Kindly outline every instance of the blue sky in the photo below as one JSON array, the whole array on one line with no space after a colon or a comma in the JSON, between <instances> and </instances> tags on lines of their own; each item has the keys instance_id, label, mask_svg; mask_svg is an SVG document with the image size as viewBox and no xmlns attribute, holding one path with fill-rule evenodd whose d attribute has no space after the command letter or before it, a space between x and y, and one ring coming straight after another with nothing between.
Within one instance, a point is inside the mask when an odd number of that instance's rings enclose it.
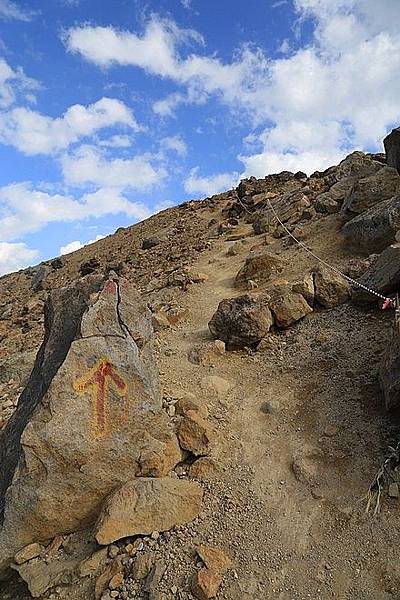
<instances>
[{"instance_id":1,"label":"blue sky","mask_svg":"<svg viewBox=\"0 0 400 600\"><path fill-rule=\"evenodd\" d=\"M68 252L147 216L164 207L229 189L243 176L260 176L286 169L310 172L334 164L353 149L380 150L382 136L400 121L400 1L376 0L251 0L244 2L197 0L112 0L0 0L0 274Z\"/></svg>"}]
</instances>

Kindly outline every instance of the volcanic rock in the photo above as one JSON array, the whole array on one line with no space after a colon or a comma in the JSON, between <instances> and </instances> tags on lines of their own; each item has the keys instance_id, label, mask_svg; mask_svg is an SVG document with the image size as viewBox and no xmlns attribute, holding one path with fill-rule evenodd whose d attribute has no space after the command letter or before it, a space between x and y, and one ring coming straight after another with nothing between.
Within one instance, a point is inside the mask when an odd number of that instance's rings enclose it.
<instances>
[{"instance_id":1,"label":"volcanic rock","mask_svg":"<svg viewBox=\"0 0 400 600\"><path fill-rule=\"evenodd\" d=\"M153 356L151 319L148 309L140 302L135 290L124 281L107 280L99 294L93 294L101 287L101 281L89 278L56 292L46 310L46 334L27 387L21 397L16 411L0 437L0 454L2 470L0 481L0 497L4 511L4 522L0 537L0 567L6 567L17 550L31 543L53 538L57 535L81 529L95 520L103 500L113 489L131 479L134 473L164 475L181 459L175 434L170 429L168 418L162 409L157 367Z\"/></svg>"},{"instance_id":2,"label":"volcanic rock","mask_svg":"<svg viewBox=\"0 0 400 600\"><path fill-rule=\"evenodd\" d=\"M173 527L185 524L193 520L200 513L202 498L202 491L197 483L165 477L160 479L152 478L139 478L129 481L114 491L108 498L102 510L96 526L96 539L98 543L104 545L129 536L150 534L154 531L167 531Z\"/></svg>"},{"instance_id":3,"label":"volcanic rock","mask_svg":"<svg viewBox=\"0 0 400 600\"><path fill-rule=\"evenodd\" d=\"M350 287L346 280L334 271L324 266L320 266L314 275L315 295L315 299L319 304L325 308L332 308L347 301L350 295Z\"/></svg>"},{"instance_id":4,"label":"volcanic rock","mask_svg":"<svg viewBox=\"0 0 400 600\"><path fill-rule=\"evenodd\" d=\"M383 295L389 295L400 290L400 244L397 243L387 247L380 255L378 255L366 271L358 281L361 284ZM376 303L377 300L375 296L358 287L354 287L351 295L354 302L361 304L365 304Z\"/></svg>"},{"instance_id":5,"label":"volcanic rock","mask_svg":"<svg viewBox=\"0 0 400 600\"><path fill-rule=\"evenodd\" d=\"M388 166L396 169L400 174L400 128L395 128L383 141L385 149L387 161Z\"/></svg>"},{"instance_id":6,"label":"volcanic rock","mask_svg":"<svg viewBox=\"0 0 400 600\"><path fill-rule=\"evenodd\" d=\"M281 286L273 292L269 302L269 307L274 317L276 323L278 327L287 328L304 317L312 312L312 309L301 294L295 292L288 286Z\"/></svg>"},{"instance_id":7,"label":"volcanic rock","mask_svg":"<svg viewBox=\"0 0 400 600\"><path fill-rule=\"evenodd\" d=\"M381 362L379 374L380 381L384 396L385 406L387 410L397 409L400 405L400 334L397 326L395 326L392 331L390 342L387 345Z\"/></svg>"},{"instance_id":8,"label":"volcanic rock","mask_svg":"<svg viewBox=\"0 0 400 600\"><path fill-rule=\"evenodd\" d=\"M212 427L198 412L189 410L181 422L178 429L177 433L180 444L182 448L191 452L197 456L208 455L215 437L215 433Z\"/></svg>"},{"instance_id":9,"label":"volcanic rock","mask_svg":"<svg viewBox=\"0 0 400 600\"><path fill-rule=\"evenodd\" d=\"M376 174L359 180L351 189L344 200L341 211L342 216L346 218L351 218L367 210L376 204L390 198L400 193L400 177L396 170L390 167L386 166L379 170Z\"/></svg>"},{"instance_id":10,"label":"volcanic rock","mask_svg":"<svg viewBox=\"0 0 400 600\"><path fill-rule=\"evenodd\" d=\"M271 312L266 304L255 300L248 295L244 295L238 297L221 301L217 309L209 323L209 329L214 338L222 340L226 343L227 349L231 349L254 345L260 341L269 331L273 323Z\"/></svg>"},{"instance_id":11,"label":"volcanic rock","mask_svg":"<svg viewBox=\"0 0 400 600\"><path fill-rule=\"evenodd\" d=\"M358 179L367 177L375 173L382 168L381 162L374 160L373 156L369 156L360 151L355 151L342 160L337 167L332 168L333 178L335 182L339 181L345 178L354 177Z\"/></svg>"},{"instance_id":12,"label":"volcanic rock","mask_svg":"<svg viewBox=\"0 0 400 600\"><path fill-rule=\"evenodd\" d=\"M243 288L247 288L249 280L257 282L265 282L271 279L272 276L282 271L285 265L284 261L276 255L266 251L250 254L245 263L238 273L235 280L235 287Z\"/></svg>"},{"instance_id":13,"label":"volcanic rock","mask_svg":"<svg viewBox=\"0 0 400 600\"><path fill-rule=\"evenodd\" d=\"M395 242L396 231L400 230L400 195L394 197L379 203L346 223L342 229L342 233L348 245L355 249L370 253L373 252L380 252L389 245Z\"/></svg>"}]
</instances>

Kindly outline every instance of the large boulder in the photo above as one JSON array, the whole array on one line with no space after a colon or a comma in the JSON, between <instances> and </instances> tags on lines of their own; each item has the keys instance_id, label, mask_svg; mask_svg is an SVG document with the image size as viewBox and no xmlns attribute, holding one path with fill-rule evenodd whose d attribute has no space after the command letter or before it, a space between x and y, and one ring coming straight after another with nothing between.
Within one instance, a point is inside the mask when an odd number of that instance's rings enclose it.
<instances>
[{"instance_id":1,"label":"large boulder","mask_svg":"<svg viewBox=\"0 0 400 600\"><path fill-rule=\"evenodd\" d=\"M344 177L331 186L329 190L320 194L315 198L313 206L317 212L324 214L331 214L339 212L342 204L349 191L359 178L353 176L351 177Z\"/></svg>"},{"instance_id":2,"label":"large boulder","mask_svg":"<svg viewBox=\"0 0 400 600\"><path fill-rule=\"evenodd\" d=\"M214 338L224 340L228 350L257 344L269 331L273 323L272 315L268 307L265 303L258 301L248 295L244 295L236 298L222 300L209 323L209 329Z\"/></svg>"},{"instance_id":3,"label":"large boulder","mask_svg":"<svg viewBox=\"0 0 400 600\"><path fill-rule=\"evenodd\" d=\"M375 253L380 252L386 247L394 242L396 233L400 228L400 195L394 197L379 203L346 223L342 229L342 233L348 245L355 249L370 253Z\"/></svg>"},{"instance_id":4,"label":"large boulder","mask_svg":"<svg viewBox=\"0 0 400 600\"><path fill-rule=\"evenodd\" d=\"M400 244L396 243L388 247L379 255L376 258L358 281L362 285L383 295L391 295L400 291ZM352 298L355 303L364 304L376 303L376 297L359 287L355 287L352 291Z\"/></svg>"},{"instance_id":5,"label":"large boulder","mask_svg":"<svg viewBox=\"0 0 400 600\"><path fill-rule=\"evenodd\" d=\"M94 521L105 498L113 489L138 475L165 476L181 458L176 436L169 428L169 421L162 408L157 369L152 349L153 336L149 311L126 281L110 279L103 283L90 277L71 287L56 292L46 308L45 337L28 384L20 399L17 409L0 437L0 455L2 467L0 489L3 525L0 535L0 568L7 566L17 550L33 542L47 540L59 535L78 530Z\"/></svg>"},{"instance_id":6,"label":"large boulder","mask_svg":"<svg viewBox=\"0 0 400 600\"><path fill-rule=\"evenodd\" d=\"M400 174L400 128L395 128L384 140L384 144L387 160L388 166L396 169Z\"/></svg>"},{"instance_id":7,"label":"large boulder","mask_svg":"<svg viewBox=\"0 0 400 600\"><path fill-rule=\"evenodd\" d=\"M343 203L341 213L344 218L351 218L367 210L376 204L390 198L400 193L400 177L396 170L387 166L383 166L378 172L371 176L358 180L358 182L352 186Z\"/></svg>"},{"instance_id":8,"label":"large boulder","mask_svg":"<svg viewBox=\"0 0 400 600\"><path fill-rule=\"evenodd\" d=\"M264 251L251 253L247 258L244 265L239 271L235 279L235 287L243 288L247 288L249 281L253 281L257 283L267 282L274 276L282 271L285 265L285 261L277 255L266 251Z\"/></svg>"},{"instance_id":9,"label":"large boulder","mask_svg":"<svg viewBox=\"0 0 400 600\"><path fill-rule=\"evenodd\" d=\"M382 164L374 159L372 155L367 155L360 151L355 151L342 160L337 167L334 167L328 171L332 171L333 179L333 183L349 177L353 177L357 179L363 178L372 175L382 168Z\"/></svg>"}]
</instances>

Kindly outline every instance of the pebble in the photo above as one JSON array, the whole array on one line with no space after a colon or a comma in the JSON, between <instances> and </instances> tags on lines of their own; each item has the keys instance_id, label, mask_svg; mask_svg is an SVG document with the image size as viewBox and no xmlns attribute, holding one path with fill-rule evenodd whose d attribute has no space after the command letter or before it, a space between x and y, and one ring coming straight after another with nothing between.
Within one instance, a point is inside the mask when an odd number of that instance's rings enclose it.
<instances>
[{"instance_id":1,"label":"pebble","mask_svg":"<svg viewBox=\"0 0 400 600\"><path fill-rule=\"evenodd\" d=\"M389 488L388 493L390 498L399 498L400 495L399 490L399 486L398 484L394 482L389 485Z\"/></svg>"}]
</instances>

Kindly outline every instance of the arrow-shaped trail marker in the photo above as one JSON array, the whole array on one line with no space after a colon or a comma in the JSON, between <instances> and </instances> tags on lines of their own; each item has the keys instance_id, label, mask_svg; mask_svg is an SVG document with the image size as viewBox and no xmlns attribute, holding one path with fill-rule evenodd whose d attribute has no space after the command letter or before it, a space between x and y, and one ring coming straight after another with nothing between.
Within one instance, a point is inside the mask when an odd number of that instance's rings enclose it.
<instances>
[{"instance_id":1,"label":"arrow-shaped trail marker","mask_svg":"<svg viewBox=\"0 0 400 600\"><path fill-rule=\"evenodd\" d=\"M119 396L122 397L126 395L128 387L126 382L109 361L105 358L101 358L90 371L74 382L74 388L78 393L82 394L89 390L91 391L94 416L96 437L101 437L105 434L107 427L107 414L109 395L109 388L111 383Z\"/></svg>"}]
</instances>

